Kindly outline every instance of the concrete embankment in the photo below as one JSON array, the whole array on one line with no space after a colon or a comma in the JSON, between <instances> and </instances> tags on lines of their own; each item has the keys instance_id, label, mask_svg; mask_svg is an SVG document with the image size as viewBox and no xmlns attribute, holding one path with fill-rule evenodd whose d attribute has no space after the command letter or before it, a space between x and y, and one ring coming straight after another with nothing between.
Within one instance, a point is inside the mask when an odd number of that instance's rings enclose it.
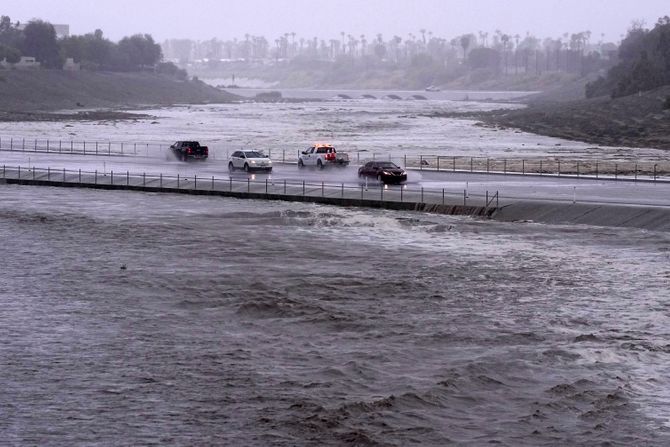
<instances>
[{"instance_id":1,"label":"concrete embankment","mask_svg":"<svg viewBox=\"0 0 670 447\"><path fill-rule=\"evenodd\" d=\"M492 219L509 222L518 221L529 221L547 224L561 224L629 227L657 231L670 231L670 207L659 207L645 206L574 203L524 202L519 202L499 207L492 215Z\"/></svg>"}]
</instances>

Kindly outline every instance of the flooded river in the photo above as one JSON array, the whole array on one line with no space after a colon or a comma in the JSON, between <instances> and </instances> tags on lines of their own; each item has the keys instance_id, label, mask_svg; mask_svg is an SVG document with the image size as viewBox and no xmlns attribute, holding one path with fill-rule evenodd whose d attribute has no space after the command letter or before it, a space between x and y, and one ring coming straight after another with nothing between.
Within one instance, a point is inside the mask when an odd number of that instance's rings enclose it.
<instances>
[{"instance_id":1,"label":"flooded river","mask_svg":"<svg viewBox=\"0 0 670 447\"><path fill-rule=\"evenodd\" d=\"M4 255L0 282L0 436L8 445L333 445L389 446L422 445L633 445L664 446L670 444L670 332L670 238L668 234L625 229L509 224L424 214L218 198L0 185L0 238Z\"/></svg>"}]
</instances>

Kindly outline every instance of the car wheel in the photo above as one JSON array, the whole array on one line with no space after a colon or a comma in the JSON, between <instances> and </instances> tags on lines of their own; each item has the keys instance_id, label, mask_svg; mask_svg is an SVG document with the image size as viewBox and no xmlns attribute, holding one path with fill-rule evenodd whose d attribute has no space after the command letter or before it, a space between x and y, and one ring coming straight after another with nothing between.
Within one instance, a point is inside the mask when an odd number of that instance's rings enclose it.
<instances>
[{"instance_id":1,"label":"car wheel","mask_svg":"<svg viewBox=\"0 0 670 447\"><path fill-rule=\"evenodd\" d=\"M302 159L299 159L298 162L298 166L299 168L303 168L304 167L304 163L303 163Z\"/></svg>"},{"instance_id":2,"label":"car wheel","mask_svg":"<svg viewBox=\"0 0 670 447\"><path fill-rule=\"evenodd\" d=\"M231 171L231 172L235 170L234 164L231 162L229 162L228 167L229 171Z\"/></svg>"},{"instance_id":3,"label":"car wheel","mask_svg":"<svg viewBox=\"0 0 670 447\"><path fill-rule=\"evenodd\" d=\"M249 172L249 166L246 162L244 166L244 171L247 172Z\"/></svg>"},{"instance_id":4,"label":"car wheel","mask_svg":"<svg viewBox=\"0 0 670 447\"><path fill-rule=\"evenodd\" d=\"M322 162L320 161L322 160L318 160L317 163L317 168L319 169L323 169L324 167Z\"/></svg>"}]
</instances>

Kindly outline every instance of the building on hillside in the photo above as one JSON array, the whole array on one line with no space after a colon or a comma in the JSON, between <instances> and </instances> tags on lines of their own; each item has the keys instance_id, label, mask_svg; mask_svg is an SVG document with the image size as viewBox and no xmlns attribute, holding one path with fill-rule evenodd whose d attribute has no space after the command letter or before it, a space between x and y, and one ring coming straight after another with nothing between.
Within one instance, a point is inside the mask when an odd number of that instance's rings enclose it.
<instances>
[{"instance_id":1,"label":"building on hillside","mask_svg":"<svg viewBox=\"0 0 670 447\"><path fill-rule=\"evenodd\" d=\"M80 63L76 63L73 58L67 58L62 68L66 71L78 71L82 68L81 67Z\"/></svg>"},{"instance_id":2,"label":"building on hillside","mask_svg":"<svg viewBox=\"0 0 670 447\"><path fill-rule=\"evenodd\" d=\"M22 56L19 62L12 64L12 68L19 69L39 69L41 65L34 57L26 56Z\"/></svg>"}]
</instances>

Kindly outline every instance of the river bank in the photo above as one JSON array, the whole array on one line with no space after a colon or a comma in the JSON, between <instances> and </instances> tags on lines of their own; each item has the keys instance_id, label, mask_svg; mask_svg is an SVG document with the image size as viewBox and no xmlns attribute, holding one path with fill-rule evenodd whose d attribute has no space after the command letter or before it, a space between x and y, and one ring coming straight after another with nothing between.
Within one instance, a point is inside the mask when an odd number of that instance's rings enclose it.
<instances>
[{"instance_id":1,"label":"river bank","mask_svg":"<svg viewBox=\"0 0 670 447\"><path fill-rule=\"evenodd\" d=\"M49 70L0 70L0 121L15 121L104 120L132 119L147 118L141 115L115 111L94 112L90 109L136 109L148 106L164 106L176 104L190 104L223 103L235 101L240 97L217 89L197 80L179 81L169 77L148 73L121 73ZM67 113L55 113L66 109ZM83 113L76 113L79 108Z\"/></svg>"},{"instance_id":2,"label":"river bank","mask_svg":"<svg viewBox=\"0 0 670 447\"><path fill-rule=\"evenodd\" d=\"M432 117L477 119L481 127L506 128L514 128L535 134L606 146L640 147L662 149L670 149L670 109L666 108L666 102L670 92L670 86L665 86L651 91L615 99L604 97L563 102L530 96L522 100L529 106L519 109L501 109L487 112L459 113L433 113Z\"/></svg>"}]
</instances>

